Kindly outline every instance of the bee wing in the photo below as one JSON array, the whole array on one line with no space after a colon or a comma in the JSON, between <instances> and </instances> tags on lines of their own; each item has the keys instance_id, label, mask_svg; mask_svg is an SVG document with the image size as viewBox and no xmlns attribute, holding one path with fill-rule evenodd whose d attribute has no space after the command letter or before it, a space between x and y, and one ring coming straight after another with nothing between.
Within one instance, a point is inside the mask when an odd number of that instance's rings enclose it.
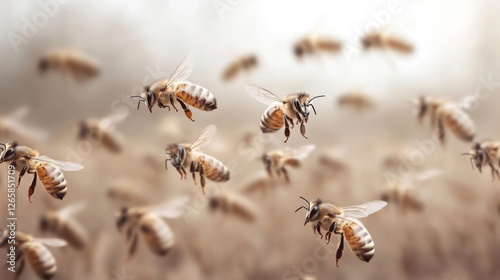
<instances>
[{"instance_id":1,"label":"bee wing","mask_svg":"<svg viewBox=\"0 0 500 280\"><path fill-rule=\"evenodd\" d=\"M123 111L115 112L107 116L99 121L99 126L103 129L112 129L118 124L124 120L128 115L130 111L125 110Z\"/></svg>"},{"instance_id":2,"label":"bee wing","mask_svg":"<svg viewBox=\"0 0 500 280\"><path fill-rule=\"evenodd\" d=\"M40 129L32 127L25 126L22 121L28 114L30 110L28 107L20 107L10 114L5 118L5 122L7 126L22 137L31 138L38 141L43 141L47 139L49 135L47 131Z\"/></svg>"},{"instance_id":3,"label":"bee wing","mask_svg":"<svg viewBox=\"0 0 500 280\"><path fill-rule=\"evenodd\" d=\"M33 241L39 242L49 246L55 247L59 247L66 246L67 244L67 242L65 240L57 238L35 238Z\"/></svg>"},{"instance_id":4,"label":"bee wing","mask_svg":"<svg viewBox=\"0 0 500 280\"><path fill-rule=\"evenodd\" d=\"M170 84L176 81L185 80L190 76L194 67L194 59L192 54L188 54L181 62L174 71L169 78L165 86L166 87Z\"/></svg>"},{"instance_id":5,"label":"bee wing","mask_svg":"<svg viewBox=\"0 0 500 280\"><path fill-rule=\"evenodd\" d=\"M305 145L298 148L289 152L288 155L300 161L304 160L315 148L315 145L311 144L309 145Z\"/></svg>"},{"instance_id":6,"label":"bee wing","mask_svg":"<svg viewBox=\"0 0 500 280\"><path fill-rule=\"evenodd\" d=\"M184 213L183 208L185 204L189 201L189 197L187 196L181 196L168 201L167 202L155 207L150 210L161 217L168 218L175 218L179 217Z\"/></svg>"},{"instance_id":7,"label":"bee wing","mask_svg":"<svg viewBox=\"0 0 500 280\"><path fill-rule=\"evenodd\" d=\"M85 208L86 208L86 202L82 202L74 204L68 206L61 209L57 212L59 216L60 217L64 219L65 218L67 218L81 211Z\"/></svg>"},{"instance_id":8,"label":"bee wing","mask_svg":"<svg viewBox=\"0 0 500 280\"><path fill-rule=\"evenodd\" d=\"M245 88L248 93L259 102L264 104L266 105L270 105L276 102L285 103L286 101L285 99L265 89L255 85L245 85Z\"/></svg>"},{"instance_id":9,"label":"bee wing","mask_svg":"<svg viewBox=\"0 0 500 280\"><path fill-rule=\"evenodd\" d=\"M77 171L83 169L82 165L78 163L70 162L65 161L55 160L46 156L40 156L32 158L32 160L40 162L45 162L53 165L61 169L61 170L70 171Z\"/></svg>"},{"instance_id":10,"label":"bee wing","mask_svg":"<svg viewBox=\"0 0 500 280\"><path fill-rule=\"evenodd\" d=\"M357 205L345 207L343 207L345 218L363 218L368 216L380 210L386 206L388 202L382 201L373 201L369 202Z\"/></svg>"},{"instance_id":11,"label":"bee wing","mask_svg":"<svg viewBox=\"0 0 500 280\"><path fill-rule=\"evenodd\" d=\"M190 146L191 150L199 149L204 147L208 145L215 134L217 129L215 125L208 125L202 132Z\"/></svg>"}]
</instances>

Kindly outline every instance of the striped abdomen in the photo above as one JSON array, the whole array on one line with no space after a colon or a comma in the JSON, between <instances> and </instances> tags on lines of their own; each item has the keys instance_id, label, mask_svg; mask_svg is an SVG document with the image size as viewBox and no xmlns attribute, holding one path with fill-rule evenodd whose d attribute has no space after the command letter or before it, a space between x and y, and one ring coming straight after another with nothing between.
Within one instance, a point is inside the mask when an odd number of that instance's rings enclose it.
<instances>
[{"instance_id":1,"label":"striped abdomen","mask_svg":"<svg viewBox=\"0 0 500 280\"><path fill-rule=\"evenodd\" d=\"M174 95L184 101L186 104L205 111L211 111L217 108L216 100L214 95L206 89L198 85L187 82L183 82L174 86Z\"/></svg>"},{"instance_id":2,"label":"striped abdomen","mask_svg":"<svg viewBox=\"0 0 500 280\"><path fill-rule=\"evenodd\" d=\"M46 247L39 243L33 242L29 242L23 246L24 258L29 264L38 277L42 279L51 279L54 275L57 269L56 263L55 259L51 253Z\"/></svg>"},{"instance_id":3,"label":"striped abdomen","mask_svg":"<svg viewBox=\"0 0 500 280\"><path fill-rule=\"evenodd\" d=\"M270 105L266 110L262 116L260 122L261 131L264 133L268 133L277 131L283 127L284 123L284 113L279 106L275 105Z\"/></svg>"},{"instance_id":4,"label":"striped abdomen","mask_svg":"<svg viewBox=\"0 0 500 280\"><path fill-rule=\"evenodd\" d=\"M143 238L145 242L152 251L158 255L162 256L166 255L174 244L174 237L173 233L170 228L161 217L153 214L150 214L143 217L141 222L140 229L143 234Z\"/></svg>"},{"instance_id":5,"label":"striped abdomen","mask_svg":"<svg viewBox=\"0 0 500 280\"><path fill-rule=\"evenodd\" d=\"M351 249L356 256L362 261L369 262L373 256L375 251L375 245L368 231L362 224L353 222L348 222L343 226L343 230L346 240L349 244Z\"/></svg>"},{"instance_id":6,"label":"striped abdomen","mask_svg":"<svg viewBox=\"0 0 500 280\"><path fill-rule=\"evenodd\" d=\"M230 175L229 170L225 165L218 160L210 156L206 155L201 155L200 157L200 161L202 164L204 171L204 173L205 177L213 181L218 182L225 182L229 180L230 179Z\"/></svg>"},{"instance_id":7,"label":"striped abdomen","mask_svg":"<svg viewBox=\"0 0 500 280\"><path fill-rule=\"evenodd\" d=\"M439 109L440 119L456 136L462 140L467 141L472 141L475 135L476 130L473 122L469 115L461 109L455 105L451 104L450 105L446 105Z\"/></svg>"},{"instance_id":8,"label":"striped abdomen","mask_svg":"<svg viewBox=\"0 0 500 280\"><path fill-rule=\"evenodd\" d=\"M67 189L67 183L63 174L61 170L57 167L48 163L38 164L36 170L40 180L43 184L48 193L54 197L62 200L66 193Z\"/></svg>"}]
</instances>

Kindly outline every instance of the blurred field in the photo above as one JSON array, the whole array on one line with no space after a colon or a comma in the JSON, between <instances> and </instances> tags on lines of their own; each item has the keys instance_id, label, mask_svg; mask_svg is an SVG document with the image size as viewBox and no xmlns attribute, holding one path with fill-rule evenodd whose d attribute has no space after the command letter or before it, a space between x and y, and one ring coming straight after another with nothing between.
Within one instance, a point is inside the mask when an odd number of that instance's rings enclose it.
<instances>
[{"instance_id":1,"label":"blurred field","mask_svg":"<svg viewBox=\"0 0 500 280\"><path fill-rule=\"evenodd\" d=\"M41 237L37 222L42 213L83 201L87 202L87 209L74 217L85 226L91 237L90 246L82 252L69 248L50 248L58 262L58 271L53 279L294 279L306 275L321 279L500 279L500 182L491 182L489 169L471 171L469 159L459 154L470 151L471 143L461 142L449 133L446 147L432 141L432 151L427 154L418 147L432 135L429 125L419 126L409 100L423 94L444 97L454 101L473 95L482 78L498 80L500 37L495 27L499 24L500 5L494 1L401 1L402 11L392 16L387 28L414 44L416 51L410 56L391 55L395 68L389 65L382 52L359 53L349 61L342 53L297 61L292 52L293 42L319 25L320 33L333 36L346 44L359 44L356 30L374 19L370 13L386 9L389 1L335 1L292 1L287 10L280 1L241 1L221 16L214 9L214 1L109 1L74 1L59 5L59 10L16 54L7 38L0 42L2 98L0 115L4 116L22 106L31 108L24 124L51 133L47 141L18 139L52 158L79 162L86 168L77 172L65 172L69 190L63 202L50 197L39 182L31 205L26 197L31 175L25 176L17 194L18 229ZM231 171L231 180L223 184L208 182L207 196L218 192L238 192L264 168L259 156L267 150L313 144L317 147L299 169L289 168L292 184L276 183L265 191L246 196L258 207L258 218L252 224L208 209L208 200L190 178L179 182L179 175L171 165L165 172L165 146L170 143L192 141L209 124L216 124L218 129L214 139L203 151L225 163ZM422 212L404 211L391 203L381 211L362 220L376 243L376 254L369 264L359 261L346 247L339 268L335 268L336 235L328 246L314 234L310 226L303 227L305 212L293 213L303 202L298 195L311 199L319 197L346 206L379 199L391 176L408 177L434 167L444 172L430 181L415 186L415 192L425 204ZM166 257L155 256L140 239L138 255L128 261L125 237L115 228L115 214L123 206L156 204L180 195L191 196L182 218L167 221L176 236L176 245ZM217 98L218 109L208 113L193 108L194 124L183 113L155 107L152 114L129 98L157 78L166 78L189 51L195 56L195 68L189 80L210 90ZM283 145L283 130L271 135L260 133L259 118L266 108L246 93L243 84L257 84L283 96L292 92L305 91L313 95L325 94L326 98L315 100L316 116L312 114L306 125L308 140L301 137L298 125L292 130L289 142ZM39 76L36 68L39 57L48 49L74 45L95 58L102 64L102 74L95 79L82 84L57 72ZM122 153L113 153L98 145L77 141L78 123L81 119L100 118L117 111L128 111L129 115L115 130L126 139ZM477 126L476 140L500 139L498 86L494 85L490 94L469 113ZM1 3L2 33L21 32L24 17L30 18L41 9L37 1L7 1ZM251 52L258 54L260 66L228 83L222 81L222 70L236 57ZM362 91L375 103L372 109L361 112L337 106L337 97L348 91ZM108 198L108 189L118 181L129 183L139 201L124 203ZM5 198L7 163L0 167L0 191ZM343 168L337 169L322 165L320 159L325 156L336 160ZM423 156L419 164L408 164L409 158L416 153ZM26 267L22 279L36 279L30 267ZM2 198L0 220L6 221L6 203ZM14 275L3 268L0 279L14 279ZM14 140L1 134L0 143ZM391 157L393 165L383 164ZM6 259L2 249L1 262Z\"/></svg>"}]
</instances>

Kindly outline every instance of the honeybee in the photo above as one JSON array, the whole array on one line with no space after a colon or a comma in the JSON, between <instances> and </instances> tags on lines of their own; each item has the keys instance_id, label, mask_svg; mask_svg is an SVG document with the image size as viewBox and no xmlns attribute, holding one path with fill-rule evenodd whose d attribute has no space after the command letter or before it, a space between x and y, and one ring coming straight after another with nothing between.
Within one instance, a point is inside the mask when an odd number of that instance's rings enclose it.
<instances>
[{"instance_id":1,"label":"honeybee","mask_svg":"<svg viewBox=\"0 0 500 280\"><path fill-rule=\"evenodd\" d=\"M174 199L158 206L146 207L136 207L130 208L124 207L117 215L116 225L120 233L125 226L127 239L130 243L128 253L131 258L137 249L138 239L138 233L141 233L144 241L152 252L160 256L165 256L175 243L174 235L171 229L162 218L179 218L182 214L182 208L188 202L188 197L183 196Z\"/></svg>"},{"instance_id":2,"label":"honeybee","mask_svg":"<svg viewBox=\"0 0 500 280\"><path fill-rule=\"evenodd\" d=\"M386 206L388 202L382 201L373 201L358 205L345 207L341 207L331 203L324 202L319 198L310 202L306 198L300 197L309 205L299 207L295 212L303 208L308 211L305 218L304 227L308 222L313 222L313 233L319 233L322 240L323 236L321 229L326 230L325 239L329 245L332 233L340 234L340 241L336 253L336 266L339 267L338 263L342 255L344 244L344 236L354 254L362 261L369 262L373 256L375 251L375 245L368 231L358 218L363 218L380 210Z\"/></svg>"},{"instance_id":3,"label":"honeybee","mask_svg":"<svg viewBox=\"0 0 500 280\"><path fill-rule=\"evenodd\" d=\"M48 138L48 134L46 131L33 127L29 127L23 124L23 120L29 112L29 107L20 107L15 110L9 114L5 116L0 116L0 139L16 138L20 138L28 140L42 141Z\"/></svg>"},{"instance_id":4,"label":"honeybee","mask_svg":"<svg viewBox=\"0 0 500 280\"><path fill-rule=\"evenodd\" d=\"M39 60L38 67L40 72L45 72L48 70L64 71L70 73L75 78L80 81L87 80L96 77L100 72L100 67L97 61L93 58L77 49L71 48L67 48L63 49L59 49L48 52Z\"/></svg>"},{"instance_id":5,"label":"honeybee","mask_svg":"<svg viewBox=\"0 0 500 280\"><path fill-rule=\"evenodd\" d=\"M341 50L342 44L335 40L328 38L322 38L315 36L306 36L297 41L294 45L293 48L295 56L299 59L301 59L307 55L317 55L321 53L336 53Z\"/></svg>"},{"instance_id":6,"label":"honeybee","mask_svg":"<svg viewBox=\"0 0 500 280\"><path fill-rule=\"evenodd\" d=\"M496 174L496 178L500 179L500 175L498 170L496 169L495 165L500 165L500 156L499 152L500 142L488 140L479 143L475 143L469 153L464 153L461 155L469 155L471 163L472 168L474 171L474 166L478 169L481 174L482 170L482 167L488 164L491 170L492 178L494 182Z\"/></svg>"},{"instance_id":7,"label":"honeybee","mask_svg":"<svg viewBox=\"0 0 500 280\"><path fill-rule=\"evenodd\" d=\"M139 98L137 109L139 109L140 103L144 102L152 114L152 107L157 103L159 108L166 108L170 111L170 103L177 113L177 108L175 105L175 100L179 103L184 111L187 118L193 121L192 117L192 113L188 107L188 105L204 111L211 111L217 108L216 100L214 95L206 89L200 86L187 81L185 81L190 75L193 69L194 62L192 56L188 55L178 66L168 79L158 81L149 86L145 86L140 96L131 96L131 98Z\"/></svg>"},{"instance_id":8,"label":"honeybee","mask_svg":"<svg viewBox=\"0 0 500 280\"><path fill-rule=\"evenodd\" d=\"M413 52L413 46L409 43L402 40L386 33L387 32L373 32L361 38L361 42L365 50L372 48L391 49L400 53L408 54Z\"/></svg>"},{"instance_id":9,"label":"honeybee","mask_svg":"<svg viewBox=\"0 0 500 280\"><path fill-rule=\"evenodd\" d=\"M285 125L285 143L287 142L290 135L290 128L294 128L294 121L301 125L300 130L303 137L307 139L305 135L306 129L304 123L307 123L309 115L308 107L311 107L316 115L315 107L310 103L315 99L326 95L320 95L309 99L309 94L303 92L296 94L292 94L284 98L281 97L263 88L253 85L246 85L245 87L248 93L258 101L269 106L261 117L260 126L262 133L268 133L275 132Z\"/></svg>"},{"instance_id":10,"label":"honeybee","mask_svg":"<svg viewBox=\"0 0 500 280\"><path fill-rule=\"evenodd\" d=\"M315 145L306 145L296 149L280 150L273 150L266 153L262 156L262 160L265 166L265 168L269 176L273 177L273 173L279 176L283 175L287 183L290 183L290 179L287 171L285 166L290 166L296 168L298 168L303 160L315 149Z\"/></svg>"},{"instance_id":11,"label":"honeybee","mask_svg":"<svg viewBox=\"0 0 500 280\"><path fill-rule=\"evenodd\" d=\"M475 124L467 113L455 103L450 103L438 98L422 96L417 99L414 102L418 110L417 117L421 124L426 115L430 114L431 118L431 127L435 128L437 124L439 138L441 143L444 144L446 140L445 125L461 140L469 142L474 139L476 131Z\"/></svg>"},{"instance_id":12,"label":"honeybee","mask_svg":"<svg viewBox=\"0 0 500 280\"><path fill-rule=\"evenodd\" d=\"M215 210L219 210L229 215L233 215L247 222L253 222L256 220L258 209L254 203L247 199L243 196L235 192L219 192L219 193L209 198L209 205L210 209Z\"/></svg>"},{"instance_id":13,"label":"honeybee","mask_svg":"<svg viewBox=\"0 0 500 280\"><path fill-rule=\"evenodd\" d=\"M93 143L103 144L102 145L112 152L117 153L121 151L123 144L123 140L119 134L114 131L116 125L124 120L128 116L128 111L123 111L121 112L113 113L101 119L92 119L84 120L80 121L79 126L79 136L78 136L80 140L87 140Z\"/></svg>"},{"instance_id":14,"label":"honeybee","mask_svg":"<svg viewBox=\"0 0 500 280\"><path fill-rule=\"evenodd\" d=\"M218 160L199 151L202 148L208 145L216 132L216 125L210 125L204 129L192 144L171 144L166 147L166 154L170 156L165 161L165 167L167 170L168 160L174 166L181 176L181 179L187 179L187 175L185 169L189 168L196 186L196 181L195 174L199 172L202 191L205 195L205 177L216 182L227 182L230 178L230 173L228 168Z\"/></svg>"},{"instance_id":15,"label":"honeybee","mask_svg":"<svg viewBox=\"0 0 500 280\"><path fill-rule=\"evenodd\" d=\"M42 215L40 219L39 227L42 232L49 232L67 241L70 246L76 249L83 249L88 243L89 238L87 232L83 226L75 220L72 216L81 211L85 208L85 203L79 203L68 206L57 211L50 212Z\"/></svg>"},{"instance_id":16,"label":"honeybee","mask_svg":"<svg viewBox=\"0 0 500 280\"><path fill-rule=\"evenodd\" d=\"M115 180L108 186L106 194L109 199L117 202L121 205L131 206L144 205L150 200L146 194L148 193L144 191L143 185L140 182L130 178L122 178Z\"/></svg>"},{"instance_id":17,"label":"honeybee","mask_svg":"<svg viewBox=\"0 0 500 280\"><path fill-rule=\"evenodd\" d=\"M46 156L40 155L38 151L30 147L18 145L16 141L6 144L0 143L0 148L2 152L0 156L0 164L4 162L9 162L16 170L20 170L17 185L18 188L22 178L26 172L29 174L33 174L33 180L29 188L28 197L31 204L31 197L34 193L38 176L49 194L55 198L62 200L66 193L67 189L67 182L61 170L70 171L77 171L83 168L83 166L77 163L55 160Z\"/></svg>"},{"instance_id":18,"label":"honeybee","mask_svg":"<svg viewBox=\"0 0 500 280\"><path fill-rule=\"evenodd\" d=\"M370 98L363 94L358 92L350 92L340 96L337 101L337 105L347 107L352 107L358 112L360 112L371 109L375 106L373 102Z\"/></svg>"},{"instance_id":19,"label":"honeybee","mask_svg":"<svg viewBox=\"0 0 500 280\"><path fill-rule=\"evenodd\" d=\"M41 279L51 279L55 274L57 270L56 260L50 251L44 246L46 245L56 247L66 246L67 242L63 240L55 238L35 238L28 234L18 231L15 233L15 244L14 242L16 261L19 260L19 263L15 270L15 278L17 279L23 272L25 260L26 260L37 276ZM9 248L10 241L12 240L8 230L4 229L0 237L0 248Z\"/></svg>"},{"instance_id":20,"label":"honeybee","mask_svg":"<svg viewBox=\"0 0 500 280\"><path fill-rule=\"evenodd\" d=\"M244 71L248 72L253 68L255 68L258 64L258 60L256 55L252 54L247 54L249 55L242 56L231 62L224 71L223 74L223 81L227 81L231 80L240 73Z\"/></svg>"}]
</instances>

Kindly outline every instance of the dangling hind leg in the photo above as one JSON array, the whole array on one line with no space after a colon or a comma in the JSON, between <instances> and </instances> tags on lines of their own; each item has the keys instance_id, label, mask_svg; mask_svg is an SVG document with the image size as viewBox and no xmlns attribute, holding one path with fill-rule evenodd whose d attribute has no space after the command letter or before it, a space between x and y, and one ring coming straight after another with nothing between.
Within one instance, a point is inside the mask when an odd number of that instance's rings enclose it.
<instances>
[{"instance_id":1,"label":"dangling hind leg","mask_svg":"<svg viewBox=\"0 0 500 280\"><path fill-rule=\"evenodd\" d=\"M305 122L301 122L300 131L302 135L304 138L308 139L307 135L306 137L305 135L306 129L304 123Z\"/></svg>"},{"instance_id":2,"label":"dangling hind leg","mask_svg":"<svg viewBox=\"0 0 500 280\"><path fill-rule=\"evenodd\" d=\"M192 119L192 113L186 104L179 98L177 98L177 100L180 104L185 113L185 114L188 118L189 119L194 122L194 119Z\"/></svg>"},{"instance_id":3,"label":"dangling hind leg","mask_svg":"<svg viewBox=\"0 0 500 280\"><path fill-rule=\"evenodd\" d=\"M37 178L37 174L36 171L31 172L29 171L28 170L28 174L33 174L33 180L29 188L28 196L30 204L31 202L32 204L31 198L35 190Z\"/></svg>"},{"instance_id":4,"label":"dangling hind leg","mask_svg":"<svg viewBox=\"0 0 500 280\"><path fill-rule=\"evenodd\" d=\"M339 267L339 261L341 258L343 253L344 245L344 235L342 232L340 235L340 239L338 247L336 253L336 267Z\"/></svg>"}]
</instances>

